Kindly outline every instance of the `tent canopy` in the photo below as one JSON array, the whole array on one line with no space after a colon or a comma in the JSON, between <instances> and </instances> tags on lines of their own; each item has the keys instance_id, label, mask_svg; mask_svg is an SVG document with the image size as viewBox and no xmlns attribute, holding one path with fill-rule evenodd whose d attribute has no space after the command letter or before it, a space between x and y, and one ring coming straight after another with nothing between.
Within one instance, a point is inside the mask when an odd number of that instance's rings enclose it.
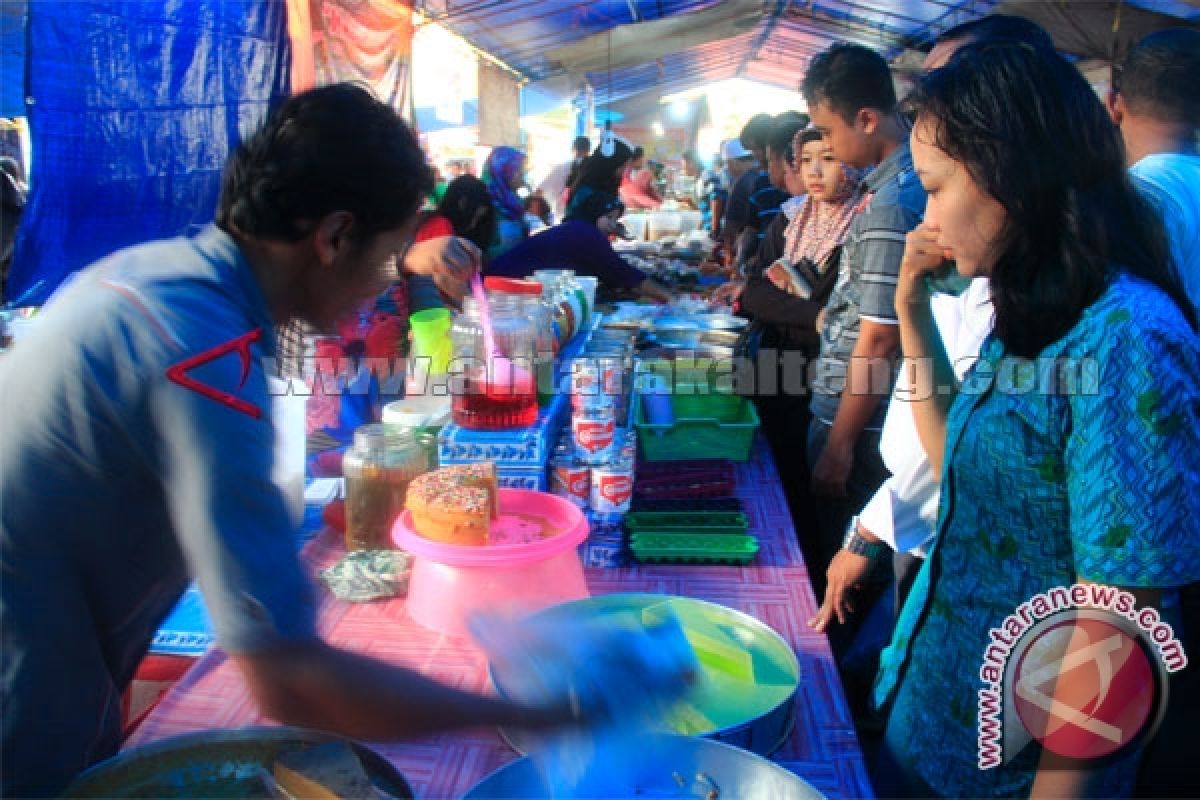
<instances>
[{"instance_id":1,"label":"tent canopy","mask_svg":"<svg viewBox=\"0 0 1200 800\"><path fill-rule=\"evenodd\" d=\"M563 96L587 83L595 88L597 103L603 105L651 91L663 95L738 76L786 88L796 88L811 58L837 39L876 48L891 60L914 50L923 50L947 28L997 10L1025 16L1045 25L1062 51L1083 58L1107 58L1147 32L1176 24L1200 25L1200 0L1097 0L1085 3L1030 2L990 0L602 0L596 3L573 0L425 0L417 5L429 17L505 63L530 83L562 87ZM1117 36L1112 35L1114 20L1119 20Z\"/></svg>"}]
</instances>

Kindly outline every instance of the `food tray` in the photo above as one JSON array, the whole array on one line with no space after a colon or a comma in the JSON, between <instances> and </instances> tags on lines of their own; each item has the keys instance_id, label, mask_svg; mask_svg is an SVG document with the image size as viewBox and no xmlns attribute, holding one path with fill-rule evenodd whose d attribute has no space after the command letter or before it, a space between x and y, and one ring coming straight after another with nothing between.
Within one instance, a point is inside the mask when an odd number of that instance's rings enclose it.
<instances>
[{"instance_id":1,"label":"food tray","mask_svg":"<svg viewBox=\"0 0 1200 800\"><path fill-rule=\"evenodd\" d=\"M635 494L631 508L632 512L649 512L662 513L685 512L742 512L744 508L741 500L736 497L713 497L677 498L639 496Z\"/></svg>"},{"instance_id":2,"label":"food tray","mask_svg":"<svg viewBox=\"0 0 1200 800\"><path fill-rule=\"evenodd\" d=\"M701 668L699 681L667 723L678 732L722 741L766 756L784 744L793 726L795 694L800 678L799 663L787 642L773 629L752 616L724 606L690 598L650 593L618 593L565 603L540 611L534 618L569 623L584 618L606 620L621 624L640 617L647 624L666 612L676 615L695 651ZM505 739L521 753L538 744L537 737L524 731L504 731ZM722 790L722 798L744 797ZM700 718L709 722L709 727L697 727ZM505 696L504 686L495 686L500 695Z\"/></svg>"},{"instance_id":3,"label":"food tray","mask_svg":"<svg viewBox=\"0 0 1200 800\"><path fill-rule=\"evenodd\" d=\"M258 769L270 770L275 760L285 752L304 749L340 739L330 734L291 727L252 727L233 730L213 730L181 735L122 752L82 773L64 793L64 797L79 798L253 798L270 796L256 793ZM393 798L413 798L412 790L401 774L383 757L361 744L349 742L368 777L380 791Z\"/></svg>"},{"instance_id":4,"label":"food tray","mask_svg":"<svg viewBox=\"0 0 1200 800\"><path fill-rule=\"evenodd\" d=\"M631 511L624 519L626 529L632 534L644 532L651 533L664 533L677 532L745 534L748 528L748 520L743 512L701 512L689 511L661 512Z\"/></svg>"},{"instance_id":5,"label":"food tray","mask_svg":"<svg viewBox=\"0 0 1200 800\"><path fill-rule=\"evenodd\" d=\"M499 768L466 792L462 800L497 800L501 798L536 798L540 797L581 798L609 797L710 798L720 800L820 800L825 797L804 779L765 759L730 745L704 739L667 734L653 734L638 739L636 748L621 747L618 754L605 749L610 746L602 739L593 765L570 793L547 782L544 760L526 757Z\"/></svg>"},{"instance_id":6,"label":"food tray","mask_svg":"<svg viewBox=\"0 0 1200 800\"><path fill-rule=\"evenodd\" d=\"M758 553L759 545L757 538L747 534L709 533L684 534L680 533L641 533L630 536L630 548L637 561L645 562L749 564Z\"/></svg>"},{"instance_id":7,"label":"food tray","mask_svg":"<svg viewBox=\"0 0 1200 800\"><path fill-rule=\"evenodd\" d=\"M640 453L646 461L668 461L713 458L744 462L749 459L755 433L760 423L753 404L744 398L738 398L738 413L734 417L725 419L688 417L678 412L681 396L675 394L671 399L676 412L674 421L669 424L653 424L646 421L644 408L639 403L635 420Z\"/></svg>"}]
</instances>

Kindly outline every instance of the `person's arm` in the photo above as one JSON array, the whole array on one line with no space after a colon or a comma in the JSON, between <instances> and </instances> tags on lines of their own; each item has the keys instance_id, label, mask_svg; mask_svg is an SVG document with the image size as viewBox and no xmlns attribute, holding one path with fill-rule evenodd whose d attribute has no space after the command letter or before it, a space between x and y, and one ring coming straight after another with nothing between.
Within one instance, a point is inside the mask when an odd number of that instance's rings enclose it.
<instances>
[{"instance_id":1,"label":"person's arm","mask_svg":"<svg viewBox=\"0 0 1200 800\"><path fill-rule=\"evenodd\" d=\"M234 654L233 659L242 672L257 703L265 715L284 724L326 730L354 738L380 740L420 736L466 727L519 726L535 728L567 723L579 715L568 701L545 708L526 708L501 699L452 688L413 671L314 641L261 652Z\"/></svg>"},{"instance_id":2,"label":"person's arm","mask_svg":"<svg viewBox=\"0 0 1200 800\"><path fill-rule=\"evenodd\" d=\"M402 268L407 273L431 277L438 288L452 303L460 304L463 297L470 291L469 286L470 279L480 268L482 256L478 248L471 242L460 237L447 236L414 243L404 254Z\"/></svg>"},{"instance_id":3,"label":"person's arm","mask_svg":"<svg viewBox=\"0 0 1200 800\"><path fill-rule=\"evenodd\" d=\"M942 474L947 419L950 406L957 393L958 383L938 331L924 279L944 264L944 253L936 244L937 230L923 223L907 235L905 249L897 284L895 305L900 329L900 339L903 356L902 368L906 371L912 394L898 399L910 403L919 438L936 478Z\"/></svg>"},{"instance_id":4,"label":"person's arm","mask_svg":"<svg viewBox=\"0 0 1200 800\"><path fill-rule=\"evenodd\" d=\"M1132 593L1139 609L1159 606L1162 589L1200 582L1200 470L1193 468L1200 446L1200 356L1193 331L1183 321L1170 328L1162 324L1162 309L1170 301L1160 300L1131 312L1108 312L1106 321L1078 348L1096 371L1067 396L1066 442L1057 468L1066 487L1071 556L1077 582L1102 584ZM1042 753L1032 791L1032 797L1088 796L1098 777L1088 765L1067 764L1050 753ZM1066 673L1046 692L1067 706L1086 710L1094 704L1094 684ZM1068 652L1085 643L1075 630Z\"/></svg>"},{"instance_id":5,"label":"person's arm","mask_svg":"<svg viewBox=\"0 0 1200 800\"><path fill-rule=\"evenodd\" d=\"M566 701L552 708L523 711L510 704L450 688L406 670L332 648L317 638L314 590L296 555L295 531L280 488L273 479L275 440L262 358L265 343L230 315L200 304L176 307L174 338L181 346L164 359L169 363L223 343L232 333L246 335L250 372L242 383L242 359L232 354L188 371L189 376L249 405L240 411L162 377L149 389L148 409L157 437L154 448L173 528L191 572L199 584L220 644L241 668L256 699L267 714L285 723L306 725L348 735L386 738L442 730L451 726L526 721L542 725L571 718L572 710Z\"/></svg>"},{"instance_id":6,"label":"person's arm","mask_svg":"<svg viewBox=\"0 0 1200 800\"><path fill-rule=\"evenodd\" d=\"M650 278L646 278L637 286L635 290L638 295L642 297L646 297L661 303L670 303L674 298L670 291Z\"/></svg>"},{"instance_id":7,"label":"person's arm","mask_svg":"<svg viewBox=\"0 0 1200 800\"><path fill-rule=\"evenodd\" d=\"M753 318L768 324L798 328L815 333L815 323L822 306L815 302L788 293L778 288L766 276L750 277L746 282L740 297L740 308Z\"/></svg>"},{"instance_id":8,"label":"person's arm","mask_svg":"<svg viewBox=\"0 0 1200 800\"><path fill-rule=\"evenodd\" d=\"M896 325L872 321L860 318L860 331L847 369L845 385L825 447L813 467L812 482L814 492L824 495L846 496L846 484L853 466L855 443L889 390L888 386L879 386L876 377L883 373L875 366L882 361L891 361L901 340ZM886 374L891 375L890 365Z\"/></svg>"}]
</instances>

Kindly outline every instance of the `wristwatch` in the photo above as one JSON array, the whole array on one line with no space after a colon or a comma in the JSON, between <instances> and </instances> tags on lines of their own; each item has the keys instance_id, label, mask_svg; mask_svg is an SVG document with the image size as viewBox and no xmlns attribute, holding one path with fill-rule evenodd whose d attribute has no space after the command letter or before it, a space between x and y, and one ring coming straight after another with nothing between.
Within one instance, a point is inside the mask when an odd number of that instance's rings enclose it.
<instances>
[{"instance_id":1,"label":"wristwatch","mask_svg":"<svg viewBox=\"0 0 1200 800\"><path fill-rule=\"evenodd\" d=\"M891 548L883 541L869 542L858 533L858 517L852 517L848 526L847 532L843 541L843 549L853 554L865 557L871 561L876 561L891 553Z\"/></svg>"}]
</instances>

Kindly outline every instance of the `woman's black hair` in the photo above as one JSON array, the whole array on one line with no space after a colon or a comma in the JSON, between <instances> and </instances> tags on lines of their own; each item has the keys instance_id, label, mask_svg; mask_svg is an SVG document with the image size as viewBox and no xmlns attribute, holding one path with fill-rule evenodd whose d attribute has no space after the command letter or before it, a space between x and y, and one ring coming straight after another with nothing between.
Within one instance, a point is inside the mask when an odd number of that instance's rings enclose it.
<instances>
[{"instance_id":1,"label":"woman's black hair","mask_svg":"<svg viewBox=\"0 0 1200 800\"><path fill-rule=\"evenodd\" d=\"M1009 352L1029 359L1066 334L1106 289L1118 269L1156 284L1174 299L1194 329L1197 318L1175 270L1161 219L1134 187L1127 172L1120 136L1095 93L1075 67L1057 54L1042 52L1027 44L1004 42L966 45L944 66L921 79L908 101L919 119L914 136L933 136L932 144L965 167L975 183L1007 211L998 242L999 256L990 276L996 322L995 333Z\"/></svg>"},{"instance_id":2,"label":"woman's black hair","mask_svg":"<svg viewBox=\"0 0 1200 800\"><path fill-rule=\"evenodd\" d=\"M463 175L456 178L449 183L436 211L450 221L456 235L471 241L485 251L494 239L497 222L496 213L490 193L482 180L470 175Z\"/></svg>"},{"instance_id":3,"label":"woman's black hair","mask_svg":"<svg viewBox=\"0 0 1200 800\"><path fill-rule=\"evenodd\" d=\"M433 187L433 177L417 139L396 113L359 84L340 83L313 89L287 99L269 115L264 125L239 145L225 167L216 216L218 228L258 238L298 242L323 216L336 211L349 211L354 217L353 237L361 242L384 230L399 228L415 215L423 198Z\"/></svg>"}]
</instances>

